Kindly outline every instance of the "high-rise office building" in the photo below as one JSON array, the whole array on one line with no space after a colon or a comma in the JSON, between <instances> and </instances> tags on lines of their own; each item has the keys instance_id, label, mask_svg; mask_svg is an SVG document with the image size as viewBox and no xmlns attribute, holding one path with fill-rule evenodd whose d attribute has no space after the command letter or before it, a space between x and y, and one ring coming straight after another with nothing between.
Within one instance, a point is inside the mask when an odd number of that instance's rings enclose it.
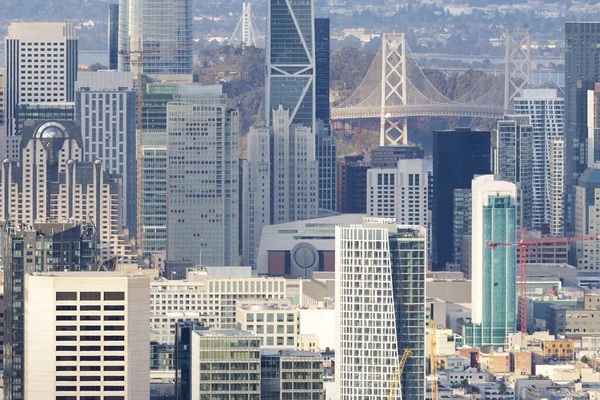
<instances>
[{"instance_id":1,"label":"high-rise office building","mask_svg":"<svg viewBox=\"0 0 600 400\"><path fill-rule=\"evenodd\" d=\"M248 132L247 143L247 159L243 161L243 167L242 226L242 259L243 265L254 266L259 245L263 226L270 225L271 211L271 133L269 128L252 128Z\"/></svg>"},{"instance_id":2,"label":"high-rise office building","mask_svg":"<svg viewBox=\"0 0 600 400\"><path fill-rule=\"evenodd\" d=\"M109 69L114 70L118 69L119 46L119 3L109 4L108 27L109 60Z\"/></svg>"},{"instance_id":3,"label":"high-rise office building","mask_svg":"<svg viewBox=\"0 0 600 400\"><path fill-rule=\"evenodd\" d=\"M189 75L193 73L192 39L192 0L119 0L119 30L118 34L119 52L119 70L137 72L137 63L139 51L143 53L143 73L150 75Z\"/></svg>"},{"instance_id":4,"label":"high-rise office building","mask_svg":"<svg viewBox=\"0 0 600 400\"><path fill-rule=\"evenodd\" d=\"M25 273L24 320L24 398L29 399L100 397L144 400L150 398L149 369L149 279L147 275L138 273L64 271L40 272Z\"/></svg>"},{"instance_id":5,"label":"high-rise office building","mask_svg":"<svg viewBox=\"0 0 600 400\"><path fill-rule=\"evenodd\" d=\"M32 121L51 120L74 121L76 113L75 106L75 102L66 102L62 103L29 103L17 105L14 114L14 127L16 134L15 138L21 141L25 127L31 125ZM12 160L19 160L20 155L11 154L8 158Z\"/></svg>"},{"instance_id":6,"label":"high-rise office building","mask_svg":"<svg viewBox=\"0 0 600 400\"><path fill-rule=\"evenodd\" d=\"M309 351L294 351L293 349L279 350L265 349L261 348L261 400L295 399L301 398L320 400L324 400L323 379L323 359L320 354Z\"/></svg>"},{"instance_id":7,"label":"high-rise office building","mask_svg":"<svg viewBox=\"0 0 600 400\"><path fill-rule=\"evenodd\" d=\"M576 189L575 220L575 232L577 236L596 235L600 234L600 212L596 211L600 208L600 165L596 164L586 169L580 177ZM577 269L585 271L596 271L600 270L600 241L596 240L588 240L584 241L578 241L575 245L576 251Z\"/></svg>"},{"instance_id":8,"label":"high-rise office building","mask_svg":"<svg viewBox=\"0 0 600 400\"><path fill-rule=\"evenodd\" d=\"M367 190L366 186L367 178L367 174L370 167L365 161L364 155L358 155L354 156L345 156L344 159L337 162L336 183L336 212L343 214L365 214L367 209L366 201L367 197Z\"/></svg>"},{"instance_id":9,"label":"high-rise office building","mask_svg":"<svg viewBox=\"0 0 600 400\"><path fill-rule=\"evenodd\" d=\"M532 151L529 157L532 163L532 179L531 224L527 225L527 220L522 224L532 228L546 228L550 222L550 187L552 183L550 179L550 143L554 140L564 139L564 121L565 115L564 98L559 97L556 89L526 89L521 97L515 98L514 108L515 114L529 116L532 129ZM525 191L521 201L526 204ZM526 190L523 186L522 191Z\"/></svg>"},{"instance_id":10,"label":"high-rise office building","mask_svg":"<svg viewBox=\"0 0 600 400\"><path fill-rule=\"evenodd\" d=\"M519 183L520 197L519 195L520 219L522 226L540 228L544 220L545 187L545 175L541 175L542 183L535 188L541 189L544 193L534 198L533 187L533 171L537 160L541 165L541 171L544 172L545 156L545 139L543 149L540 160L535 157L533 143L534 138L529 116L505 115L503 120L497 121L497 129L494 133L496 147L494 165L494 172L498 180ZM536 223L534 226L534 211L536 215Z\"/></svg>"},{"instance_id":11,"label":"high-rise office building","mask_svg":"<svg viewBox=\"0 0 600 400\"><path fill-rule=\"evenodd\" d=\"M316 156L319 166L319 208L335 212L336 190L336 138L330 127L330 26L330 20L326 18L314 18L315 38L315 117L317 121L316 126Z\"/></svg>"},{"instance_id":12,"label":"high-rise office building","mask_svg":"<svg viewBox=\"0 0 600 400\"><path fill-rule=\"evenodd\" d=\"M453 232L452 236L453 240L453 247L452 260L454 264L460 264L462 259L463 243L463 236L471 236L471 189L462 189L454 189L453 194Z\"/></svg>"},{"instance_id":13,"label":"high-rise office building","mask_svg":"<svg viewBox=\"0 0 600 400\"><path fill-rule=\"evenodd\" d=\"M279 108L273 111L272 142L272 176L271 223L275 224L315 218L318 211L318 166L315 151L315 135L311 128L294 124L290 125L290 110Z\"/></svg>"},{"instance_id":14,"label":"high-rise office building","mask_svg":"<svg viewBox=\"0 0 600 400\"><path fill-rule=\"evenodd\" d=\"M579 178L587 166L587 90L593 89L594 82L600 82L600 23L594 22L567 22L565 26L565 111L566 169L566 224L569 232L574 227L575 211L575 187Z\"/></svg>"},{"instance_id":15,"label":"high-rise office building","mask_svg":"<svg viewBox=\"0 0 600 400\"><path fill-rule=\"evenodd\" d=\"M31 272L84 271L96 271L96 232L92 225L80 225L76 223L32 223L28 224L7 226L3 233L4 265L4 293L7 299L12 299L10 303L6 301L4 311L5 322L4 329L5 340L4 369L4 399L11 400L30 398L25 396L25 356L27 328L25 317L25 295L27 291L25 285L25 274ZM50 340L55 339L54 335L38 335L37 340ZM39 334L35 323L30 328Z\"/></svg>"},{"instance_id":16,"label":"high-rise office building","mask_svg":"<svg viewBox=\"0 0 600 400\"><path fill-rule=\"evenodd\" d=\"M19 152L20 138L16 137L15 124L15 110L19 104L74 102L75 82L77 78L78 58L78 42L74 26L69 22L13 22L9 25L5 43L5 53L6 83L5 87L7 143L7 156L18 161Z\"/></svg>"},{"instance_id":17,"label":"high-rise office building","mask_svg":"<svg viewBox=\"0 0 600 400\"><path fill-rule=\"evenodd\" d=\"M363 224L348 227L336 226L336 350L336 378L339 400L362 399L387 399L396 368L405 349L411 350L414 354L407 359L401 378L400 387L403 399L425 398L425 298L424 287L426 263L426 231L423 227L398 225L392 220L366 218Z\"/></svg>"},{"instance_id":18,"label":"high-rise office building","mask_svg":"<svg viewBox=\"0 0 600 400\"><path fill-rule=\"evenodd\" d=\"M175 365L175 398L179 400L189 400L192 398L190 389L192 375L191 377L192 352L190 351L192 344L192 335L194 331L208 329L201 323L178 321L174 326L175 330L175 347L174 351Z\"/></svg>"},{"instance_id":19,"label":"high-rise office building","mask_svg":"<svg viewBox=\"0 0 600 400\"><path fill-rule=\"evenodd\" d=\"M187 260L197 264L212 266L239 266L239 209L238 205L239 153L238 145L239 125L239 115L237 110L228 107L220 85L206 86L180 85L180 92L167 106L167 252L167 259L171 261Z\"/></svg>"},{"instance_id":20,"label":"high-rise office building","mask_svg":"<svg viewBox=\"0 0 600 400\"><path fill-rule=\"evenodd\" d=\"M463 325L465 344L477 347L488 345L497 348L506 346L508 342L508 335L516 331L516 262L516 246L490 246L489 243L515 243L517 231L517 188L514 183L494 180L494 175L483 175L472 180L472 266L471 270L472 290L472 310L471 321Z\"/></svg>"},{"instance_id":21,"label":"high-rise office building","mask_svg":"<svg viewBox=\"0 0 600 400\"><path fill-rule=\"evenodd\" d=\"M80 123L83 142L83 160L90 162L100 158L103 162L108 173L121 175L123 184L122 211L123 223L132 233L136 233L137 174L136 159L136 96L133 73L110 70L94 72L81 72L76 83L76 118Z\"/></svg>"},{"instance_id":22,"label":"high-rise office building","mask_svg":"<svg viewBox=\"0 0 600 400\"><path fill-rule=\"evenodd\" d=\"M315 109L316 102L315 81L315 35L314 4L313 0L268 0L267 12L266 61L265 104L265 119L267 127L273 125L276 119L271 115L280 105L286 110L290 110L288 125L294 124L301 125L315 132L316 128Z\"/></svg>"},{"instance_id":23,"label":"high-rise office building","mask_svg":"<svg viewBox=\"0 0 600 400\"><path fill-rule=\"evenodd\" d=\"M71 220L80 221L89 221L98 227L99 254L103 257L119 256L124 261L135 256L132 246L121 228L122 220L120 203L122 184L120 177L107 173L101 160L90 162L83 161L83 145L79 124L73 121L52 121L31 121L25 127L22 138L20 168L15 161L5 160L0 168L2 174L0 180L0 221L10 221L15 224L32 224L39 221L66 222Z\"/></svg>"},{"instance_id":24,"label":"high-rise office building","mask_svg":"<svg viewBox=\"0 0 600 400\"><path fill-rule=\"evenodd\" d=\"M459 128L455 130L439 131L434 132L433 141L433 205L432 209L433 247L432 252L434 270L444 270L447 263L452 261L453 239L452 241L453 225L453 216L448 210L452 210L454 198L454 189L466 189L471 187L471 181L475 175L489 174L491 170L490 155L490 132L482 131L473 131L467 128Z\"/></svg>"}]
</instances>

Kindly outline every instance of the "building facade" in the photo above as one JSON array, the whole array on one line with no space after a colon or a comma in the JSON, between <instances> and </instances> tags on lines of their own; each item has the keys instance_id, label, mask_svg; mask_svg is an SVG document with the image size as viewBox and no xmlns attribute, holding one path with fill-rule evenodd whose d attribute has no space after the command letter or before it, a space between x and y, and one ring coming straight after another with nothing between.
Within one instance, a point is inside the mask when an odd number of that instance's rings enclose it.
<instances>
[{"instance_id":1,"label":"building facade","mask_svg":"<svg viewBox=\"0 0 600 400\"><path fill-rule=\"evenodd\" d=\"M471 272L472 288L471 302L472 306L471 322L463 326L463 336L467 345L478 347L489 345L495 347L504 347L508 342L508 335L516 331L516 306L517 302L516 287L516 246L490 246L489 243L515 243L517 231L517 188L514 183L495 180L493 175L484 175L473 179L472 190L472 264Z\"/></svg>"},{"instance_id":2,"label":"building facade","mask_svg":"<svg viewBox=\"0 0 600 400\"><path fill-rule=\"evenodd\" d=\"M435 131L433 137L433 185L434 189L432 205L432 244L433 268L439 270L445 270L447 263L452 261L452 250L455 242L450 239L453 232L453 215L447 211L453 208L454 189L466 189L471 187L471 181L475 175L489 174L491 170L490 153L490 132L480 131L475 131L465 128L460 128L455 130L443 131Z\"/></svg>"},{"instance_id":3,"label":"building facade","mask_svg":"<svg viewBox=\"0 0 600 400\"><path fill-rule=\"evenodd\" d=\"M550 141L549 150L549 160L550 170L549 189L548 193L549 197L549 207L550 211L549 230L550 234L555 237L563 237L565 233L565 190L566 186L565 167L565 139L555 139Z\"/></svg>"},{"instance_id":4,"label":"building facade","mask_svg":"<svg viewBox=\"0 0 600 400\"><path fill-rule=\"evenodd\" d=\"M237 329L244 330L254 331L260 339L260 344L261 348L277 348L282 349L287 348L295 349L297 345L297 339L299 323L299 310L292 306L290 300L245 300L236 302L236 309Z\"/></svg>"},{"instance_id":5,"label":"building facade","mask_svg":"<svg viewBox=\"0 0 600 400\"><path fill-rule=\"evenodd\" d=\"M118 70L119 44L119 6L118 2L113 4L109 4L108 29L109 57L109 66L108 66L110 70Z\"/></svg>"},{"instance_id":6,"label":"building facade","mask_svg":"<svg viewBox=\"0 0 600 400\"><path fill-rule=\"evenodd\" d=\"M183 260L210 266L239 265L239 184L239 150L238 146L239 126L239 115L237 110L228 107L220 85L204 87L180 86L181 93L167 105L167 239L167 259L171 261Z\"/></svg>"},{"instance_id":7,"label":"building facade","mask_svg":"<svg viewBox=\"0 0 600 400\"><path fill-rule=\"evenodd\" d=\"M119 0L119 31L118 35L119 55L119 70L137 72L138 53L143 53L143 73L151 75L188 75L193 73L192 38L192 0L170 0L166 1L154 0Z\"/></svg>"},{"instance_id":8,"label":"building facade","mask_svg":"<svg viewBox=\"0 0 600 400\"><path fill-rule=\"evenodd\" d=\"M367 188L366 190L367 174L370 167L365 160L363 155L345 156L343 160L339 160L337 164L336 181L337 179L336 198L336 212L344 214L365 214L367 210L366 202L367 198Z\"/></svg>"},{"instance_id":9,"label":"building facade","mask_svg":"<svg viewBox=\"0 0 600 400\"><path fill-rule=\"evenodd\" d=\"M386 399L404 348L414 353L407 361L401 378L400 387L403 399L425 398L425 304L426 230L422 227L397 225L391 220L366 218L363 224L346 227L336 227L336 346L336 380L341 400L361 398L366 399Z\"/></svg>"},{"instance_id":10,"label":"building facade","mask_svg":"<svg viewBox=\"0 0 600 400\"><path fill-rule=\"evenodd\" d=\"M261 400L298 399L313 399L317 400L324 399L323 380L323 360L322 355L309 351L279 350L261 349Z\"/></svg>"},{"instance_id":11,"label":"building facade","mask_svg":"<svg viewBox=\"0 0 600 400\"><path fill-rule=\"evenodd\" d=\"M72 396L108 396L125 399L148 399L150 395L149 374L149 344L148 309L149 277L140 273L129 274L114 272L61 272L31 272L25 275L24 318L25 322L24 359L25 374L24 387L25 398L34 400Z\"/></svg>"},{"instance_id":12,"label":"building facade","mask_svg":"<svg viewBox=\"0 0 600 400\"><path fill-rule=\"evenodd\" d=\"M596 235L600 234L600 212L596 210L600 209L600 165L596 165L587 169L582 173L576 186L575 219L575 234L579 236ZM585 240L575 242L577 268L580 270L587 270L596 271L600 270L600 241L596 240Z\"/></svg>"},{"instance_id":13,"label":"building facade","mask_svg":"<svg viewBox=\"0 0 600 400\"><path fill-rule=\"evenodd\" d=\"M4 303L4 361L4 398L8 400L25 398L25 373L25 345L26 339L25 312L25 275L30 272L83 271L96 271L96 231L92 225L79 225L75 223L42 223L40 224L5 226L3 231L4 293L6 299L13 299L13 303Z\"/></svg>"},{"instance_id":14,"label":"building facade","mask_svg":"<svg viewBox=\"0 0 600 400\"><path fill-rule=\"evenodd\" d=\"M78 41L75 28L70 22L12 22L9 26L5 41L5 55L6 81L5 88L7 143L7 150L6 155L11 159L18 160L20 140L16 135L15 126L15 111L18 104L41 103L51 103L74 102L75 82L77 78L78 60Z\"/></svg>"},{"instance_id":15,"label":"building facade","mask_svg":"<svg viewBox=\"0 0 600 400\"><path fill-rule=\"evenodd\" d=\"M100 158L104 163L106 171L112 174L121 175L123 190L121 202L123 223L135 235L137 226L136 215L137 200L136 131L136 96L133 73L110 70L94 72L80 72L76 84L76 118L80 123L83 142L83 160L90 162Z\"/></svg>"},{"instance_id":16,"label":"building facade","mask_svg":"<svg viewBox=\"0 0 600 400\"><path fill-rule=\"evenodd\" d=\"M554 185L551 178L552 163L557 161L552 156L557 157L556 153L552 154L553 150L551 143L556 140L564 140L565 98L559 97L557 89L526 89L521 97L515 98L515 114L529 116L532 130L532 147L530 159L532 164L532 181L531 185L532 195L532 220L531 225L527 225L527 219L522 225L533 228L545 228L550 226L552 197L550 188ZM526 205L525 190L521 181L523 195L522 202Z\"/></svg>"}]
</instances>

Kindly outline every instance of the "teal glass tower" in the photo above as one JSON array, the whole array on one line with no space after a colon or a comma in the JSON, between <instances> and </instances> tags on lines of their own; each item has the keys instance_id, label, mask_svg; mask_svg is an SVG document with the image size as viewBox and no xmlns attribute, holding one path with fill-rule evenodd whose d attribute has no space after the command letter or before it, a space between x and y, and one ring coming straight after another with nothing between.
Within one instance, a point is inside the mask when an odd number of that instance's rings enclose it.
<instances>
[{"instance_id":1,"label":"teal glass tower","mask_svg":"<svg viewBox=\"0 0 600 400\"><path fill-rule=\"evenodd\" d=\"M517 229L517 208L516 203L517 189L515 184L504 181L495 181L493 175L483 175L474 179L472 186L472 319L463 325L463 335L467 345L478 347L489 345L495 348L504 347L508 341L508 335L516 331L516 246L491 245L516 243Z\"/></svg>"}]
</instances>

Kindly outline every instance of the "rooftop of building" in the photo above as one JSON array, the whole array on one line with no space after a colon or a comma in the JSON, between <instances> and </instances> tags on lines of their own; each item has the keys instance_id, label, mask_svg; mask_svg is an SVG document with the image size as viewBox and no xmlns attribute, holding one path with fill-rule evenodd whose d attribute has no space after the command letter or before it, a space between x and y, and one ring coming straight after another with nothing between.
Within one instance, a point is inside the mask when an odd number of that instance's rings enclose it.
<instances>
[{"instance_id":1,"label":"rooftop of building","mask_svg":"<svg viewBox=\"0 0 600 400\"><path fill-rule=\"evenodd\" d=\"M147 278L146 274L139 272L129 272L107 271L56 271L54 272L28 272L27 275L38 277L67 278L76 278L78 279L87 278Z\"/></svg>"},{"instance_id":2,"label":"rooftop of building","mask_svg":"<svg viewBox=\"0 0 600 400\"><path fill-rule=\"evenodd\" d=\"M292 349L275 349L261 348L260 353L261 351L261 356L271 356L292 357L304 357L322 359L321 354L309 351L296 350Z\"/></svg>"},{"instance_id":3,"label":"rooftop of building","mask_svg":"<svg viewBox=\"0 0 600 400\"><path fill-rule=\"evenodd\" d=\"M249 311L269 311L284 310L288 311L297 309L292 304L290 300L286 299L275 300L274 298L270 300L238 300L236 303L238 308Z\"/></svg>"},{"instance_id":4,"label":"rooftop of building","mask_svg":"<svg viewBox=\"0 0 600 400\"><path fill-rule=\"evenodd\" d=\"M206 337L254 337L257 335L253 331L245 330L198 330L193 332L199 336Z\"/></svg>"}]
</instances>

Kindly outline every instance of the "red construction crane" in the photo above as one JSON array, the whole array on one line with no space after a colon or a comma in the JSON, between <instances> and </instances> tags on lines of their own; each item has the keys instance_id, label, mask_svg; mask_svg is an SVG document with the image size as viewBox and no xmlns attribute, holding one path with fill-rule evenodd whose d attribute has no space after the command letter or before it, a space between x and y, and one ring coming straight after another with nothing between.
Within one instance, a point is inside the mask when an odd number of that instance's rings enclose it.
<instances>
[{"instance_id":1,"label":"red construction crane","mask_svg":"<svg viewBox=\"0 0 600 400\"><path fill-rule=\"evenodd\" d=\"M355 155L363 155L363 131L367 131L378 132L380 131L380 125L365 126L361 125L361 121L359 118L357 128L352 127L348 128L335 128L334 130L337 135L340 131L347 132L352 132L356 131L357 136L356 149ZM423 125L420 123L408 123L407 126L415 126L420 127Z\"/></svg>"},{"instance_id":2,"label":"red construction crane","mask_svg":"<svg viewBox=\"0 0 600 400\"><path fill-rule=\"evenodd\" d=\"M527 274L527 254L529 246L559 243L565 243L596 240L600 240L600 235L577 236L562 238L550 238L526 239L525 236L527 228L523 227L521 231L521 238L519 242L515 243L496 243L491 240L487 242L487 246L491 247L494 250L499 247L506 247L515 246L519 248L520 278L520 305L521 333L523 337L527 332Z\"/></svg>"}]
</instances>

